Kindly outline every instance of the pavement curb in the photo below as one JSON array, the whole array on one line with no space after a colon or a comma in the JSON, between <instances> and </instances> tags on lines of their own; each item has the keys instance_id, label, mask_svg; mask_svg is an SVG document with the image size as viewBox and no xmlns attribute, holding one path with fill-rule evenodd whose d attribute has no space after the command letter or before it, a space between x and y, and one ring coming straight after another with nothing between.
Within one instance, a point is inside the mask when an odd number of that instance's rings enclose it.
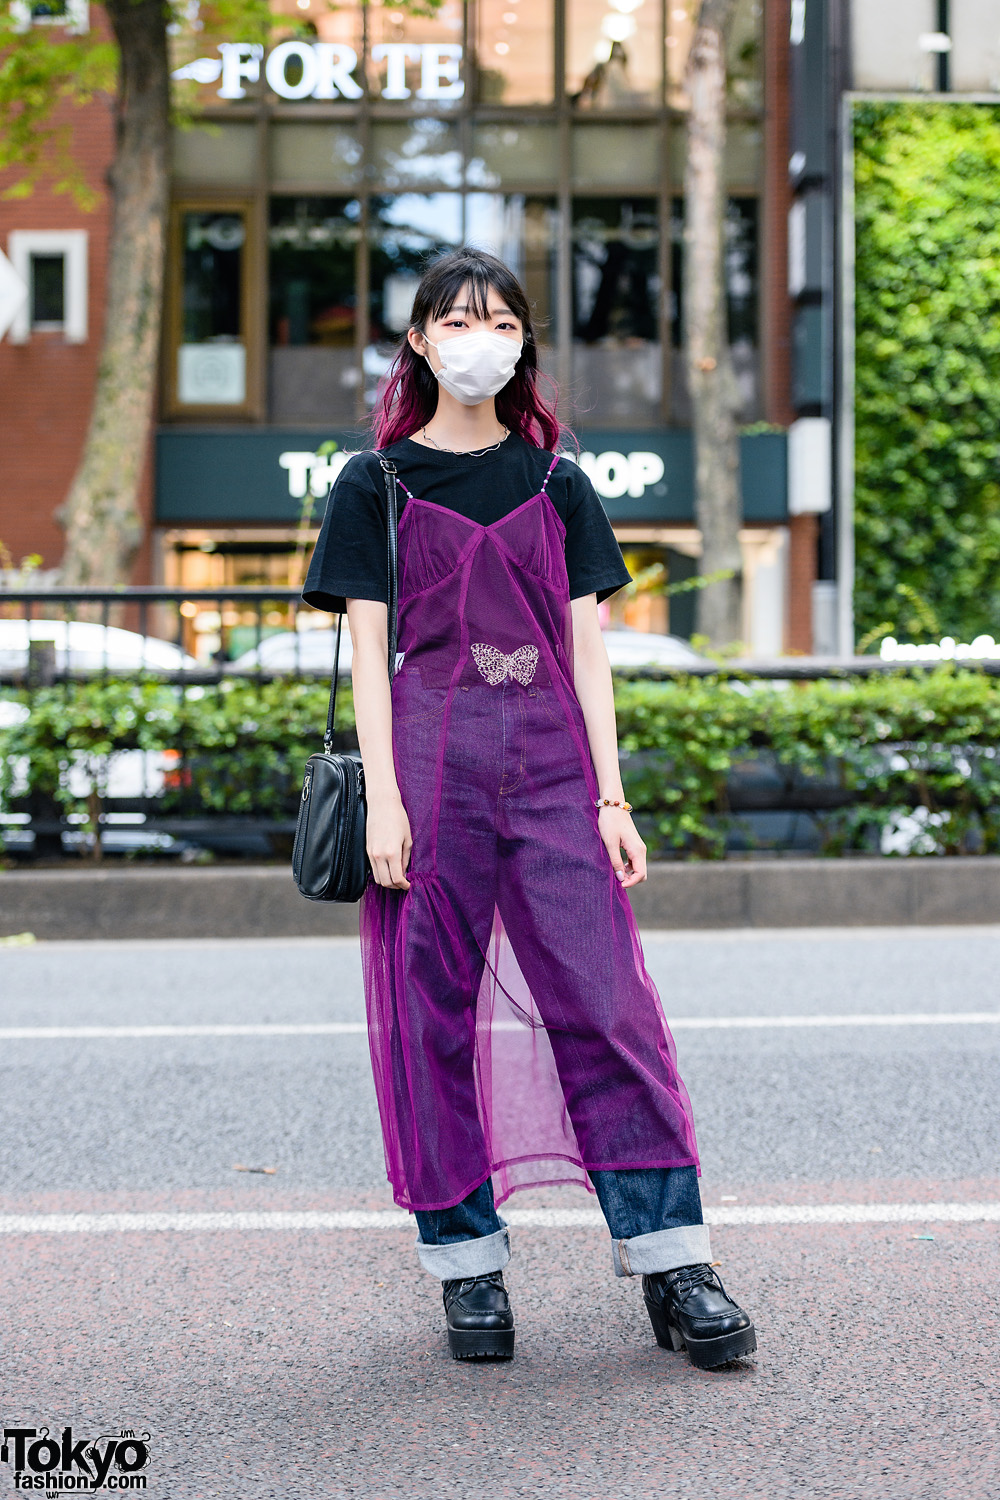
<instances>
[{"instance_id":1,"label":"pavement curb","mask_svg":"<svg viewBox=\"0 0 1000 1500\"><path fill-rule=\"evenodd\" d=\"M791 860L651 864L647 881L629 893L640 927L665 929L774 928L841 926L908 926L1000 923L1000 857L901 859ZM358 905L311 902L299 895L285 866L231 866L218 868L141 868L86 870L14 870L0 873L0 937L31 931L39 940L229 938L357 935Z\"/></svg>"}]
</instances>

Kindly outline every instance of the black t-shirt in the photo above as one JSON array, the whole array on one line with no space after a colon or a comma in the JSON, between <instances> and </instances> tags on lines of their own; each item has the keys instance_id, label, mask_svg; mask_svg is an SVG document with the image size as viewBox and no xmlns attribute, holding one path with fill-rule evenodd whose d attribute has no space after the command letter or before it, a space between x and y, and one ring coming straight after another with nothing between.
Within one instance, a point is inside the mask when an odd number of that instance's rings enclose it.
<instances>
[{"instance_id":1,"label":"black t-shirt","mask_svg":"<svg viewBox=\"0 0 1000 1500\"><path fill-rule=\"evenodd\" d=\"M335 613L345 610L348 597L387 601L387 538L385 476L374 451L352 455L332 486L324 519L302 592L304 600L318 609ZM538 493L554 455L511 433L496 450L476 457L435 451L406 437L385 450L397 466L398 475L413 495L453 510L482 525L491 525ZM548 481L547 492L566 528L565 552L571 599L595 592L599 602L631 580L601 501L589 479L577 464L563 456ZM399 515L407 502L402 488L398 489Z\"/></svg>"}]
</instances>

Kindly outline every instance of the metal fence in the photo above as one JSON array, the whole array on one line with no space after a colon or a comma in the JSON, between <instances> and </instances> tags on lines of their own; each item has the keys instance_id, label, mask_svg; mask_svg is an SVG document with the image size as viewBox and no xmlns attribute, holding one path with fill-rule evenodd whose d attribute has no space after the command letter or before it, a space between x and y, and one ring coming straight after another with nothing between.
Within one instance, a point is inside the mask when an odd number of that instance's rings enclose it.
<instances>
[{"instance_id":1,"label":"metal fence","mask_svg":"<svg viewBox=\"0 0 1000 1500\"><path fill-rule=\"evenodd\" d=\"M0 682L23 687L83 678L99 673L143 671L168 682L214 683L236 675L267 679L284 676L327 677L332 670L336 619L303 604L299 589L269 586L179 590L156 586L132 586L119 589L0 589ZM674 664L613 667L617 675L636 680L668 680L676 676L731 677L778 681L832 680L927 671L934 662L902 662L869 656L838 658L797 656L774 659L749 658L703 659ZM345 619L340 666L349 675L350 638ZM1000 675L1000 659L967 663L990 675ZM21 622L17 630L6 633L6 622ZM49 626L65 626L65 638ZM170 665L164 647L177 654Z\"/></svg>"},{"instance_id":2,"label":"metal fence","mask_svg":"<svg viewBox=\"0 0 1000 1500\"><path fill-rule=\"evenodd\" d=\"M176 686L177 691L240 680L267 682L283 678L328 680L333 666L336 619L305 606L297 589L272 587L181 590L153 586L106 590L56 588L0 590L0 713L16 698L19 712L31 712L32 697L41 690L79 681L141 677ZM199 849L261 857L284 855L294 831L293 807L283 815L259 816L201 812L163 799L174 773L162 754L138 750L118 753L118 785L102 796L99 820L80 811L67 814L50 798L23 798L2 812L3 841L9 854L52 854L94 846L94 833L87 828L98 820L104 850L197 854ZM662 681L682 676L786 682L924 672L932 663L883 661L872 657L840 659L794 657L775 660L692 660L673 665L615 667L616 675L633 680ZM845 805L851 798L834 781L827 785L777 765L767 755L732 778L728 799L729 812L789 820L791 846L795 848L801 821ZM340 668L346 680L350 674L350 636L344 621ZM180 747L170 755L181 765L198 747ZM1000 660L974 664L989 675L1000 675Z\"/></svg>"},{"instance_id":3,"label":"metal fence","mask_svg":"<svg viewBox=\"0 0 1000 1500\"><path fill-rule=\"evenodd\" d=\"M329 627L330 618L303 605L299 589L272 587L182 590L153 586L136 586L115 590L81 589L0 590L0 683L28 686L87 677L96 673L144 671L166 681L214 683L229 675L277 676L292 671L305 676L328 674L333 664L332 638L327 632L300 628L306 623ZM289 648L287 664L269 668L267 661L276 654L265 646L278 635ZM329 647L328 659L311 660L308 647L321 633Z\"/></svg>"}]
</instances>

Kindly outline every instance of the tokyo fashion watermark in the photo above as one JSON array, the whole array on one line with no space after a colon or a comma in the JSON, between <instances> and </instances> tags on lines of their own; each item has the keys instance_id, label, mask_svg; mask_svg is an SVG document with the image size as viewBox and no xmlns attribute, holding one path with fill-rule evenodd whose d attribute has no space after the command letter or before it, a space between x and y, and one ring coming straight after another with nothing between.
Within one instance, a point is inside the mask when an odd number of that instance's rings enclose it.
<instances>
[{"instance_id":1,"label":"tokyo fashion watermark","mask_svg":"<svg viewBox=\"0 0 1000 1500\"><path fill-rule=\"evenodd\" d=\"M141 1491L147 1489L147 1476L142 1472L150 1462L149 1433L123 1429L117 1433L74 1439L72 1428L66 1425L57 1437L46 1427L12 1427L3 1428L3 1441L0 1447L0 1462L11 1467L14 1490L48 1493L50 1497L70 1491Z\"/></svg>"}]
</instances>

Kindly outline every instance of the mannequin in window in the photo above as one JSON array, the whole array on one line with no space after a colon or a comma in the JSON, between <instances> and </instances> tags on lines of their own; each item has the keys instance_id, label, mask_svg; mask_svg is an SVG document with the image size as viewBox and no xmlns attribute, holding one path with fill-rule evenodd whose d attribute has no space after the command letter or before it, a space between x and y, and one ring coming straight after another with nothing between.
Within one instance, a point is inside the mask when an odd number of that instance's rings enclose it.
<instances>
[{"instance_id":1,"label":"mannequin in window","mask_svg":"<svg viewBox=\"0 0 1000 1500\"><path fill-rule=\"evenodd\" d=\"M579 91L571 96L571 101L577 108L608 109L631 106L637 102L639 97L628 76L628 58L623 44L616 40L611 46L608 58L596 63L584 80Z\"/></svg>"}]
</instances>

